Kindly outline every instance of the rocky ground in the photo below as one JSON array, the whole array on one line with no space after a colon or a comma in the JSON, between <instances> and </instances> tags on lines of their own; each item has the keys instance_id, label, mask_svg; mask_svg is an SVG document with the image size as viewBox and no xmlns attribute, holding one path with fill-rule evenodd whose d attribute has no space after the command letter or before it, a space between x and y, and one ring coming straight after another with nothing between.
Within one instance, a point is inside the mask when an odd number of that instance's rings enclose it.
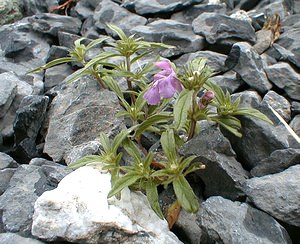
<instances>
[{"instance_id":1,"label":"rocky ground","mask_svg":"<svg viewBox=\"0 0 300 244\"><path fill-rule=\"evenodd\" d=\"M0 243L210 243L300 243L300 148L299 137L293 135L293 131L300 136L300 2L291 0L187 0L183 1L139 0L79 0L65 10L51 11L64 1L55 0L0 0L0 131ZM240 96L244 107L251 106L265 113L273 122L274 126L246 117L241 118L243 138L236 138L211 124L203 123L201 133L179 149L182 155L196 155L207 167L188 178L202 203L199 212L193 215L182 211L174 228L169 232L166 221L160 220L150 208L144 196L137 192L124 191L120 201L115 199L107 201L106 196L110 186L109 174L90 167L85 167L73 172L64 166L85 155L98 153L100 145L97 137L101 131L113 136L124 123L114 115L121 109L115 94L109 91L101 89L96 81L88 76L68 85L63 80L74 71L74 66L66 64L49 69L45 72L26 74L30 70L67 54L74 41L82 36L92 39L112 34L106 26L106 22L112 22L128 33L143 37L147 40L176 45L175 49L165 51L160 54L167 57L179 66L196 57L205 57L216 73L212 79L235 96Z\"/></svg>"}]
</instances>

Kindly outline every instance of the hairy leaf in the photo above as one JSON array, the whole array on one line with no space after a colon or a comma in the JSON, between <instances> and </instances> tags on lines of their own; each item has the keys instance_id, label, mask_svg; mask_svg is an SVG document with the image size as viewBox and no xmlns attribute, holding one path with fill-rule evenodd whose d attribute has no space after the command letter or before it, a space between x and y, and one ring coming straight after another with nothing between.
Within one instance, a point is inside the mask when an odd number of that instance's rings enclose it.
<instances>
[{"instance_id":1,"label":"hairy leaf","mask_svg":"<svg viewBox=\"0 0 300 244\"><path fill-rule=\"evenodd\" d=\"M188 111L190 108L192 103L192 99L193 93L194 91L185 89L187 90L185 90L182 91L176 101L174 108L174 117L175 123L174 127L177 131L178 130L182 129L185 125L186 121L187 121Z\"/></svg>"},{"instance_id":2,"label":"hairy leaf","mask_svg":"<svg viewBox=\"0 0 300 244\"><path fill-rule=\"evenodd\" d=\"M95 163L100 163L102 162L101 157L100 155L87 155L89 156L85 156L76 161L71 163L71 164L68 165L69 168L76 169L80 167L84 166L88 164Z\"/></svg>"},{"instance_id":3,"label":"hairy leaf","mask_svg":"<svg viewBox=\"0 0 300 244\"><path fill-rule=\"evenodd\" d=\"M157 188L156 184L151 180L149 179L146 184L146 192L147 198L152 208L158 216L162 219L164 219L164 217L159 204L159 199L158 195Z\"/></svg>"}]
</instances>

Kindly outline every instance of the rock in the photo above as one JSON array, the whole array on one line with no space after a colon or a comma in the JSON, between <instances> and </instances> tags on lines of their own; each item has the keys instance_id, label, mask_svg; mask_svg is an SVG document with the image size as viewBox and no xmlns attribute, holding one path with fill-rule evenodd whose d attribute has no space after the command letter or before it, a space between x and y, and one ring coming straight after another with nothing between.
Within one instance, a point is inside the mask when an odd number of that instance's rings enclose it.
<instances>
[{"instance_id":1,"label":"rock","mask_svg":"<svg viewBox=\"0 0 300 244\"><path fill-rule=\"evenodd\" d=\"M260 97L256 92L250 91L245 91L243 92L234 94L234 98L240 97L241 101L240 106L245 108L250 107L256 108L266 115L274 124L273 125L255 118L244 116L239 117L242 124L241 131L242 135L241 139L236 137L224 130L225 135L230 141L232 146L244 168L251 170L253 168L262 160L268 157L274 151L280 149L286 149L292 147L297 149L300 145L266 103L262 103Z\"/></svg>"},{"instance_id":2,"label":"rock","mask_svg":"<svg viewBox=\"0 0 300 244\"><path fill-rule=\"evenodd\" d=\"M228 91L231 94L242 88L244 85L245 87L245 83L234 71L230 71L223 74L211 77L210 80L221 87L224 91Z\"/></svg>"},{"instance_id":3,"label":"rock","mask_svg":"<svg viewBox=\"0 0 300 244\"><path fill-rule=\"evenodd\" d=\"M141 0L125 0L122 5L122 6L139 14L140 15L152 14L165 13L171 13L186 8L195 4L203 2L203 0L189 0L179 1L177 0L167 1L151 0L153 1Z\"/></svg>"},{"instance_id":4,"label":"rock","mask_svg":"<svg viewBox=\"0 0 300 244\"><path fill-rule=\"evenodd\" d=\"M115 198L107 199L107 195L111 188L110 178L110 174L91 167L82 167L70 174L62 180L56 189L51 191L46 192L36 201L32 230L33 235L44 240L49 241L62 240L70 242L100 243L181 243L172 232L168 231L168 226L166 221L159 218L150 207L145 196L137 192L131 192L127 189L122 191L122 195L120 201Z\"/></svg>"},{"instance_id":5,"label":"rock","mask_svg":"<svg viewBox=\"0 0 300 244\"><path fill-rule=\"evenodd\" d=\"M57 95L53 100L50 106L48 116L48 131L45 140L44 153L48 154L54 161L59 162L68 158L71 151L75 147L94 140L98 137L100 132L103 132L110 135L114 129L120 127L120 120L115 117L116 113L121 109L117 97L111 92L107 90L102 90L96 80L86 76L70 84L65 84L63 88L57 91Z\"/></svg>"},{"instance_id":6,"label":"rock","mask_svg":"<svg viewBox=\"0 0 300 244\"><path fill-rule=\"evenodd\" d=\"M251 172L252 175L257 177L261 177L262 176L281 172L293 165L299 164L300 160L300 149L297 149L289 148L287 149L277 150L272 152L269 157L266 158L260 161L257 166L252 169Z\"/></svg>"},{"instance_id":7,"label":"rock","mask_svg":"<svg viewBox=\"0 0 300 244\"><path fill-rule=\"evenodd\" d=\"M296 165L290 167L283 172L271 175L267 175L262 177L255 177L250 179L246 181L244 188L246 194L250 201L256 206L265 212L268 213L275 218L291 225L299 227L300 225L300 216L299 201L300 197L299 182L300 165Z\"/></svg>"},{"instance_id":8,"label":"rock","mask_svg":"<svg viewBox=\"0 0 300 244\"><path fill-rule=\"evenodd\" d=\"M4 169L0 169L0 196L5 192L9 185L10 180L15 172L16 170L16 168L6 168Z\"/></svg>"},{"instance_id":9,"label":"rock","mask_svg":"<svg viewBox=\"0 0 300 244\"><path fill-rule=\"evenodd\" d=\"M0 26L6 24L13 22L23 17L21 10L21 2L17 0L1 0L0 3L0 16L2 16L2 18L0 20Z\"/></svg>"},{"instance_id":10,"label":"rock","mask_svg":"<svg viewBox=\"0 0 300 244\"><path fill-rule=\"evenodd\" d=\"M109 0L103 0L98 5L93 16L95 22L94 26L102 35L104 31L115 36L117 35L109 29L106 24L111 23L116 25L120 28L128 35L132 29L139 25L144 25L147 23L147 19L141 16L132 13L125 9L121 7L117 4Z\"/></svg>"},{"instance_id":11,"label":"rock","mask_svg":"<svg viewBox=\"0 0 300 244\"><path fill-rule=\"evenodd\" d=\"M299 37L300 33L300 28L291 28L293 29L288 30L280 35L280 36L276 43L279 44L276 46L275 44L274 48L278 51L280 55L282 60L286 60L292 63L297 67L300 68L300 51L298 47L299 47L300 43Z\"/></svg>"},{"instance_id":12,"label":"rock","mask_svg":"<svg viewBox=\"0 0 300 244\"><path fill-rule=\"evenodd\" d=\"M205 12L210 12L224 14L226 13L226 5L224 4L210 4L206 3L208 4L200 4L194 5L191 7L183 10L179 12L175 13L171 16L171 19L185 23L193 24L192 23L192 21L198 17L201 14Z\"/></svg>"},{"instance_id":13,"label":"rock","mask_svg":"<svg viewBox=\"0 0 300 244\"><path fill-rule=\"evenodd\" d=\"M262 59L254 49L248 43L244 42L234 43L225 63L228 68L233 70L238 73L245 82L252 88L256 90L261 93L265 93L272 88L272 84L268 80L268 79L264 70L264 64Z\"/></svg>"},{"instance_id":14,"label":"rock","mask_svg":"<svg viewBox=\"0 0 300 244\"><path fill-rule=\"evenodd\" d=\"M4 153L0 152L0 171L1 169L10 168L17 168L19 166L17 162L11 157L8 155Z\"/></svg>"},{"instance_id":15,"label":"rock","mask_svg":"<svg viewBox=\"0 0 300 244\"><path fill-rule=\"evenodd\" d=\"M15 96L17 92L17 84L15 80L14 79L10 79L10 73L4 73L4 75L1 75L0 73L1 78L0 81L0 85L2 88L0 91L0 118L3 118L7 112L10 107Z\"/></svg>"},{"instance_id":16,"label":"rock","mask_svg":"<svg viewBox=\"0 0 300 244\"><path fill-rule=\"evenodd\" d=\"M284 90L291 99L300 100L300 76L288 63L280 62L279 63L266 67L265 70L269 80L273 83L278 87Z\"/></svg>"},{"instance_id":17,"label":"rock","mask_svg":"<svg viewBox=\"0 0 300 244\"><path fill-rule=\"evenodd\" d=\"M269 1L257 1L259 2L255 8L255 12L257 13L261 13L268 14L268 16L272 16L275 14L279 14L282 20L283 19L288 16L292 14L294 11L294 1L290 0L276 0L271 2Z\"/></svg>"},{"instance_id":18,"label":"rock","mask_svg":"<svg viewBox=\"0 0 300 244\"><path fill-rule=\"evenodd\" d=\"M2 134L4 138L7 137L12 137L13 135L13 124L16 117L16 112L20 105L21 101L25 96L33 94L33 90L31 85L30 85L26 82L20 79L15 73L11 72L6 72L1 74L0 75L0 80L8 84L10 83L12 84L16 84L16 93L12 102L4 117L0 119L0 129Z\"/></svg>"},{"instance_id":19,"label":"rock","mask_svg":"<svg viewBox=\"0 0 300 244\"><path fill-rule=\"evenodd\" d=\"M28 16L34 15L36 14L48 12L52 7L58 6L58 4L59 0L23 0L23 7L25 15Z\"/></svg>"},{"instance_id":20,"label":"rock","mask_svg":"<svg viewBox=\"0 0 300 244\"><path fill-rule=\"evenodd\" d=\"M44 244L41 241L30 238L25 238L14 233L1 233L0 236L0 241L1 243L10 244L15 244L19 243L26 244Z\"/></svg>"},{"instance_id":21,"label":"rock","mask_svg":"<svg viewBox=\"0 0 300 244\"><path fill-rule=\"evenodd\" d=\"M209 126L206 128L204 127L199 133L199 134L184 144L180 150L180 154L185 156L196 155L197 157L197 161L203 163L206 167L205 169L197 171L196 173L205 184L205 189L204 193L206 197L218 195L235 200L244 196L242 189L242 185L248 177L248 172L244 170L239 162L234 158L235 154L227 138L224 137L217 126Z\"/></svg>"},{"instance_id":22,"label":"rock","mask_svg":"<svg viewBox=\"0 0 300 244\"><path fill-rule=\"evenodd\" d=\"M227 57L227 56L216 52L210 51L196 51L198 52L188 53L183 55L175 61L176 67L180 67L188 63L197 58L202 58L206 59L206 62L209 67L213 70L215 74L222 73L223 73L229 70L228 69L225 65L225 61Z\"/></svg>"},{"instance_id":23,"label":"rock","mask_svg":"<svg viewBox=\"0 0 300 244\"><path fill-rule=\"evenodd\" d=\"M300 137L300 115L296 115L292 120L290 123L290 127L294 130L296 134Z\"/></svg>"},{"instance_id":24,"label":"rock","mask_svg":"<svg viewBox=\"0 0 300 244\"><path fill-rule=\"evenodd\" d=\"M149 24L145 26L141 25L137 26L131 30L132 33L144 38L146 41L150 41L155 42L167 44L175 46L175 49L165 50L163 54L165 56L172 56L182 54L182 53L193 52L200 50L204 47L204 40L202 37L198 36L193 33L191 25L172 20L164 20L161 19L154 21Z\"/></svg>"},{"instance_id":25,"label":"rock","mask_svg":"<svg viewBox=\"0 0 300 244\"><path fill-rule=\"evenodd\" d=\"M69 64L63 64L61 65L60 65L53 67L50 68L45 71L45 78L44 80L45 92L49 90L55 86L62 83L65 78L69 75L73 73L73 71Z\"/></svg>"},{"instance_id":26,"label":"rock","mask_svg":"<svg viewBox=\"0 0 300 244\"><path fill-rule=\"evenodd\" d=\"M291 106L289 102L285 97L281 96L275 92L273 91L269 91L263 98L263 104L264 102L266 103L274 109L280 116L284 118L286 122L289 122L291 118Z\"/></svg>"},{"instance_id":27,"label":"rock","mask_svg":"<svg viewBox=\"0 0 300 244\"><path fill-rule=\"evenodd\" d=\"M262 244L287 243L292 244L291 240L286 230L273 218L267 214L252 207L246 203L234 202L231 201L218 196L211 197L204 202L201 207L197 217L198 221L203 233L201 239L201 243L258 243Z\"/></svg>"},{"instance_id":28,"label":"rock","mask_svg":"<svg viewBox=\"0 0 300 244\"><path fill-rule=\"evenodd\" d=\"M64 172L64 167L59 166L48 169L49 166L41 167L30 165L20 165L10 180L9 186L5 192L0 197L0 212L2 212L2 223L6 232L12 232L21 234L23 236L31 236L31 228L34 203L39 196L45 191L50 190L56 187L57 183L49 176L52 171L58 171L65 176L69 171Z\"/></svg>"},{"instance_id":29,"label":"rock","mask_svg":"<svg viewBox=\"0 0 300 244\"><path fill-rule=\"evenodd\" d=\"M300 114L300 102L292 101L291 109L293 114L298 115L296 114Z\"/></svg>"},{"instance_id":30,"label":"rock","mask_svg":"<svg viewBox=\"0 0 300 244\"><path fill-rule=\"evenodd\" d=\"M57 37L59 31L70 32L68 33L78 34L80 31L82 22L78 19L73 17L60 15L45 13L42 14L39 14L28 18L29 23L31 23L33 30L43 34L49 34L55 37Z\"/></svg>"},{"instance_id":31,"label":"rock","mask_svg":"<svg viewBox=\"0 0 300 244\"><path fill-rule=\"evenodd\" d=\"M198 34L205 37L206 41L211 44L214 44L221 41L225 41L232 44L238 40L242 41L246 41L254 45L256 39L255 32L253 28L250 23L246 21L233 18L225 15L214 13L203 13L196 18L192 23L193 29L195 34Z\"/></svg>"}]
</instances>

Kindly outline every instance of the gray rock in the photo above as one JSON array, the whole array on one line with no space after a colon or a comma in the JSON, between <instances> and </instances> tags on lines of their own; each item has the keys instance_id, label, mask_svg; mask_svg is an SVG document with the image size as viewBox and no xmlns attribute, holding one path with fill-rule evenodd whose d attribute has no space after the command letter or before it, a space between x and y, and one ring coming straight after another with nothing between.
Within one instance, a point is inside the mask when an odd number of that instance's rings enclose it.
<instances>
[{"instance_id":1,"label":"gray rock","mask_svg":"<svg viewBox=\"0 0 300 244\"><path fill-rule=\"evenodd\" d=\"M222 73L223 73L229 70L228 69L225 65L225 61L227 57L226 55L211 51L196 51L198 52L184 54L181 57L174 61L174 62L178 68L188 63L197 58L202 58L206 59L206 62L209 67L213 70L215 74Z\"/></svg>"},{"instance_id":2,"label":"gray rock","mask_svg":"<svg viewBox=\"0 0 300 244\"><path fill-rule=\"evenodd\" d=\"M233 45L231 50L225 63L228 68L232 69L239 74L244 81L252 88L256 90L261 93L265 93L271 89L272 85L269 81L264 70L264 63L262 59L254 49L248 43L244 42L240 42Z\"/></svg>"},{"instance_id":3,"label":"gray rock","mask_svg":"<svg viewBox=\"0 0 300 244\"><path fill-rule=\"evenodd\" d=\"M269 91L263 98L262 102L264 103L264 102L266 103L274 109L280 116L284 118L286 122L289 122L291 118L291 106L289 101L284 97L280 95L273 91Z\"/></svg>"},{"instance_id":4,"label":"gray rock","mask_svg":"<svg viewBox=\"0 0 300 244\"><path fill-rule=\"evenodd\" d=\"M49 90L55 86L62 83L65 78L69 75L73 73L73 71L70 65L66 64L62 64L54 67L52 67L46 70L45 74L44 83L45 92Z\"/></svg>"},{"instance_id":5,"label":"gray rock","mask_svg":"<svg viewBox=\"0 0 300 244\"><path fill-rule=\"evenodd\" d=\"M0 171L1 169L10 168L17 168L19 166L17 162L11 157L8 155L4 153L0 152Z\"/></svg>"},{"instance_id":6,"label":"gray rock","mask_svg":"<svg viewBox=\"0 0 300 244\"><path fill-rule=\"evenodd\" d=\"M285 91L289 97L293 99L300 100L300 76L288 63L280 62L279 63L266 67L265 70L269 80L277 86Z\"/></svg>"},{"instance_id":7,"label":"gray rock","mask_svg":"<svg viewBox=\"0 0 300 244\"><path fill-rule=\"evenodd\" d=\"M202 37L198 36L193 33L191 25L172 20L164 20L160 19L155 21L154 21L149 24L145 26L140 25L133 28L131 32L136 35L142 37L147 41L150 41L167 44L175 46L175 48L167 50L163 53L163 56L171 56L178 55L183 53L199 51L199 50L203 49L204 45L204 40Z\"/></svg>"},{"instance_id":8,"label":"gray rock","mask_svg":"<svg viewBox=\"0 0 300 244\"><path fill-rule=\"evenodd\" d=\"M68 16L58 15L54 14L44 13L43 14L39 14L28 18L29 23L31 23L33 30L43 34L49 34L55 37L57 37L59 31L62 31L71 33L76 34L80 33L81 25L82 24L80 20L79 19Z\"/></svg>"},{"instance_id":9,"label":"gray rock","mask_svg":"<svg viewBox=\"0 0 300 244\"><path fill-rule=\"evenodd\" d=\"M268 157L274 151L278 149L286 149L292 147L298 148L299 144L284 125L267 105L266 103L261 103L261 98L256 92L250 91L247 91L235 94L234 97L240 97L241 101L240 106L245 108L250 107L256 108L266 115L273 123L273 125L255 118L246 116L242 116L239 118L242 124L241 132L243 137L238 138L225 131L224 132L229 139L234 150L237 154L240 161L243 164L244 168L251 170L253 167L257 166L260 161Z\"/></svg>"},{"instance_id":10,"label":"gray rock","mask_svg":"<svg viewBox=\"0 0 300 244\"><path fill-rule=\"evenodd\" d=\"M119 128L120 124L120 120L116 119L115 114L121 109L117 97L111 92L107 90L102 90L96 80L89 77L84 77L70 84L65 85L62 89L57 91L57 95L52 102L49 109L48 131L45 140L44 153L48 154L54 161L59 162L67 158L74 147L96 139L99 135L100 132L104 132L109 135L110 135L115 128Z\"/></svg>"},{"instance_id":11,"label":"gray rock","mask_svg":"<svg viewBox=\"0 0 300 244\"><path fill-rule=\"evenodd\" d=\"M117 4L109 0L104 0L99 3L99 4L96 9L93 16L95 23L94 25L98 31L99 31L102 35L104 30L105 32L110 34L117 35L111 31L106 25L108 23L112 23L116 25L120 28L127 34L138 25L144 25L147 23L147 19L141 16L134 14L130 12L124 8L121 7Z\"/></svg>"},{"instance_id":12,"label":"gray rock","mask_svg":"<svg viewBox=\"0 0 300 244\"><path fill-rule=\"evenodd\" d=\"M50 9L51 8L60 5L58 4L59 0L22 0L23 4L24 14L27 16L35 15L35 14L48 12Z\"/></svg>"},{"instance_id":13,"label":"gray rock","mask_svg":"<svg viewBox=\"0 0 300 244\"><path fill-rule=\"evenodd\" d=\"M277 150L271 153L270 156L260 161L257 166L252 169L250 173L254 176L258 177L262 176L281 172L293 165L299 164L300 160L300 149L297 149L289 148L287 149Z\"/></svg>"},{"instance_id":14,"label":"gray rock","mask_svg":"<svg viewBox=\"0 0 300 244\"><path fill-rule=\"evenodd\" d=\"M291 107L292 113L298 115L296 114L300 114L300 102L292 101L292 103Z\"/></svg>"},{"instance_id":15,"label":"gray rock","mask_svg":"<svg viewBox=\"0 0 300 244\"><path fill-rule=\"evenodd\" d=\"M210 80L221 87L224 91L228 91L231 94L245 86L245 82L233 71L229 71L223 74L214 76L210 78Z\"/></svg>"},{"instance_id":16,"label":"gray rock","mask_svg":"<svg viewBox=\"0 0 300 244\"><path fill-rule=\"evenodd\" d=\"M300 137L300 115L296 115L292 120L290 123L290 127L294 130L296 134Z\"/></svg>"},{"instance_id":17,"label":"gray rock","mask_svg":"<svg viewBox=\"0 0 300 244\"><path fill-rule=\"evenodd\" d=\"M277 41L278 46L275 45L274 47L280 54L282 60L286 60L292 62L296 67L300 68L300 51L298 47L299 47L300 43L299 37L300 33L300 28L295 28L288 30L280 35L279 39ZM282 49L279 48L281 47Z\"/></svg>"},{"instance_id":18,"label":"gray rock","mask_svg":"<svg viewBox=\"0 0 300 244\"><path fill-rule=\"evenodd\" d=\"M4 169L0 169L0 196L5 192L9 185L10 180L15 172L16 170L16 168L6 168Z\"/></svg>"},{"instance_id":19,"label":"gray rock","mask_svg":"<svg viewBox=\"0 0 300 244\"><path fill-rule=\"evenodd\" d=\"M267 15L268 16L272 16L275 14L279 14L282 20L283 19L288 16L294 13L294 1L292 0L276 0L274 1L257 1L259 2L255 8L255 12L258 13L263 13Z\"/></svg>"},{"instance_id":20,"label":"gray rock","mask_svg":"<svg viewBox=\"0 0 300 244\"><path fill-rule=\"evenodd\" d=\"M192 23L194 32L199 35L204 36L207 42L211 44L215 44L216 42L225 41L232 44L238 40L242 41L246 41L254 45L256 38L254 29L248 21L241 20L229 17L225 15L214 13L203 13L196 18Z\"/></svg>"},{"instance_id":21,"label":"gray rock","mask_svg":"<svg viewBox=\"0 0 300 244\"><path fill-rule=\"evenodd\" d=\"M194 19L195 19L201 14L205 12L210 12L224 14L226 13L226 5L224 4L198 4L183 10L179 12L175 13L170 18L176 21L180 21L184 23L188 23L191 24Z\"/></svg>"},{"instance_id":22,"label":"gray rock","mask_svg":"<svg viewBox=\"0 0 300 244\"><path fill-rule=\"evenodd\" d=\"M2 18L0 20L0 26L6 24L13 22L23 17L23 15L21 9L21 2L17 0L0 0L0 16L2 16Z\"/></svg>"},{"instance_id":23,"label":"gray rock","mask_svg":"<svg viewBox=\"0 0 300 244\"><path fill-rule=\"evenodd\" d=\"M15 80L10 78L12 74L8 73L4 73L2 76L0 73L0 85L2 89L0 91L0 118L3 118L7 112L12 103L13 100L17 92L17 84Z\"/></svg>"},{"instance_id":24,"label":"gray rock","mask_svg":"<svg viewBox=\"0 0 300 244\"><path fill-rule=\"evenodd\" d=\"M2 212L2 221L5 231L10 232L18 233L24 236L31 236L31 231L32 217L34 208L34 204L37 198L45 191L54 189L59 181L70 171L61 166L45 166L41 167L32 165L23 165L19 166L9 182L9 186L5 192L0 197L0 212Z\"/></svg>"},{"instance_id":25,"label":"gray rock","mask_svg":"<svg viewBox=\"0 0 300 244\"><path fill-rule=\"evenodd\" d=\"M11 244L42 244L45 243L31 238L27 238L17 235L19 234L11 233L1 233L0 236L0 243Z\"/></svg>"},{"instance_id":26,"label":"gray rock","mask_svg":"<svg viewBox=\"0 0 300 244\"><path fill-rule=\"evenodd\" d=\"M181 10L182 9L195 4L203 2L203 0L183 0L185 1L173 0L169 1L155 0L150 1L146 0L125 0L122 5L122 6L135 12L141 15L149 14L166 13L170 13Z\"/></svg>"},{"instance_id":27,"label":"gray rock","mask_svg":"<svg viewBox=\"0 0 300 244\"><path fill-rule=\"evenodd\" d=\"M246 203L234 202L217 196L215 197L211 197L204 202L201 207L197 217L200 226L202 230L202 234L201 243L231 243L235 244L246 243L258 243L262 244L287 243L292 244L291 240L286 230L273 218L267 214L252 207Z\"/></svg>"},{"instance_id":28,"label":"gray rock","mask_svg":"<svg viewBox=\"0 0 300 244\"><path fill-rule=\"evenodd\" d=\"M47 241L56 241L60 240L77 243L81 242L86 243L170 243L178 244L181 243L173 233L169 231L168 226L166 221L159 218L151 208L146 198L142 193L130 192L129 189L124 189L119 200L114 197L107 200L107 195L111 188L111 175L102 170L90 167L83 167L70 174L61 181L56 189L44 193L35 203L35 210L33 218L32 232L34 236Z\"/></svg>"},{"instance_id":29,"label":"gray rock","mask_svg":"<svg viewBox=\"0 0 300 244\"><path fill-rule=\"evenodd\" d=\"M205 169L197 171L196 173L205 184L205 196L221 195L227 198L235 200L244 196L242 189L242 185L249 175L247 171L244 170L239 162L234 158L235 154L227 138L225 138L216 126L208 126L207 128L203 128L199 133L199 134L183 145L179 153L185 156L196 155L199 162L203 163L206 167Z\"/></svg>"},{"instance_id":30,"label":"gray rock","mask_svg":"<svg viewBox=\"0 0 300 244\"><path fill-rule=\"evenodd\" d=\"M300 225L300 213L299 204L300 196L299 181L300 165L296 165L290 167L284 171L280 173L265 176L261 177L255 177L247 180L244 186L245 193L246 193L250 201L256 206L262 210L268 213L275 218L291 225L299 227Z\"/></svg>"}]
</instances>

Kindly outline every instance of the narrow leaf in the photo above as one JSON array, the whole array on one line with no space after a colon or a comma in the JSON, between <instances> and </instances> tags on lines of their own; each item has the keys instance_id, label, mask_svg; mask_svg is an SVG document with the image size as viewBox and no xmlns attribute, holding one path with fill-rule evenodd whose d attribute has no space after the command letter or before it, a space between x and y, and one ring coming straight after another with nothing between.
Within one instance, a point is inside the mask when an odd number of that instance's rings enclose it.
<instances>
[{"instance_id":1,"label":"narrow leaf","mask_svg":"<svg viewBox=\"0 0 300 244\"><path fill-rule=\"evenodd\" d=\"M199 207L199 204L197 198L188 182L183 175L179 175L173 182L173 188L179 203L186 211L194 213L198 211Z\"/></svg>"},{"instance_id":2,"label":"narrow leaf","mask_svg":"<svg viewBox=\"0 0 300 244\"><path fill-rule=\"evenodd\" d=\"M253 108L240 108L238 109L231 114L234 115L242 115L251 116L259 119L271 124L273 124L273 123L266 115L262 113L258 110Z\"/></svg>"},{"instance_id":3,"label":"narrow leaf","mask_svg":"<svg viewBox=\"0 0 300 244\"><path fill-rule=\"evenodd\" d=\"M174 131L171 129L168 130L162 133L160 141L161 141L162 148L170 163L175 163L177 158L176 147L174 136Z\"/></svg>"},{"instance_id":4,"label":"narrow leaf","mask_svg":"<svg viewBox=\"0 0 300 244\"><path fill-rule=\"evenodd\" d=\"M128 173L122 177L117 179L112 187L112 188L108 194L108 198L109 198L120 192L120 191L126 187L127 187L133 184L142 177L134 172L131 173Z\"/></svg>"},{"instance_id":5,"label":"narrow leaf","mask_svg":"<svg viewBox=\"0 0 300 244\"><path fill-rule=\"evenodd\" d=\"M179 130L184 127L185 123L186 123L188 114L188 110L190 109L192 102L193 91L191 90L183 90L179 95L179 96L176 101L174 109L174 117L175 123L174 128L177 130Z\"/></svg>"},{"instance_id":6,"label":"narrow leaf","mask_svg":"<svg viewBox=\"0 0 300 244\"><path fill-rule=\"evenodd\" d=\"M159 199L156 185L152 180L148 180L146 186L146 192L147 198L151 206L151 207L158 216L162 219L164 219L164 217L159 204Z\"/></svg>"},{"instance_id":7,"label":"narrow leaf","mask_svg":"<svg viewBox=\"0 0 300 244\"><path fill-rule=\"evenodd\" d=\"M80 167L84 166L91 163L98 163L102 162L101 157L102 156L96 155L90 155L83 157L76 161L71 163L67 166L72 169L76 169Z\"/></svg>"}]
</instances>

